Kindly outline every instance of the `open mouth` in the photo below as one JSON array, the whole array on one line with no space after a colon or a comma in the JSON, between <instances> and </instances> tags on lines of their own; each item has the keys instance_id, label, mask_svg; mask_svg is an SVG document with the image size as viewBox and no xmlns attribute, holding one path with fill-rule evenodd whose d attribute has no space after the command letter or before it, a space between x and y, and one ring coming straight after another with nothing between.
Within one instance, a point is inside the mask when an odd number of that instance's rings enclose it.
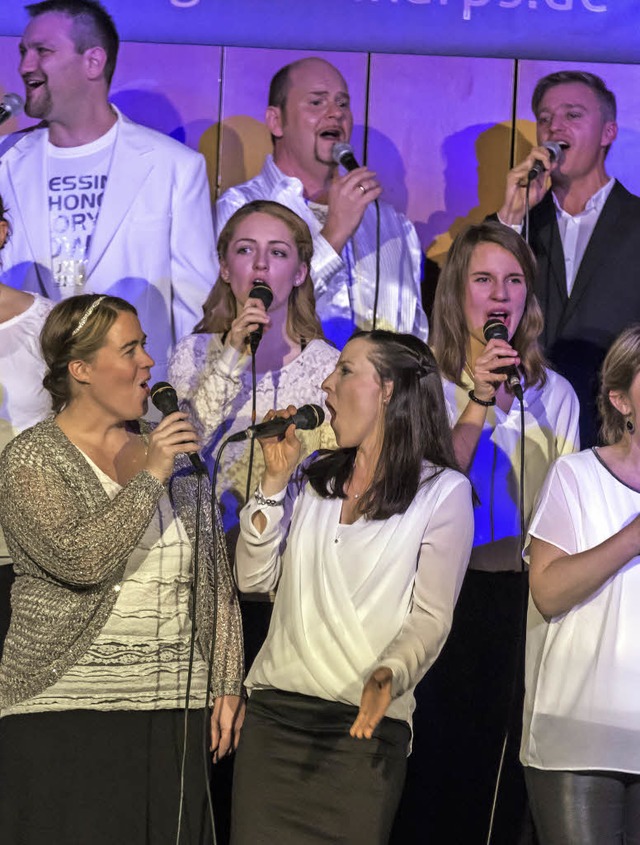
<instances>
[{"instance_id":1,"label":"open mouth","mask_svg":"<svg viewBox=\"0 0 640 845\"><path fill-rule=\"evenodd\" d=\"M323 139L329 140L333 142L342 140L342 131L338 128L330 128L324 130L319 133L319 136Z\"/></svg>"},{"instance_id":2,"label":"open mouth","mask_svg":"<svg viewBox=\"0 0 640 845\"><path fill-rule=\"evenodd\" d=\"M26 89L30 91L39 88L45 84L45 80L37 80L29 79L25 81L25 85Z\"/></svg>"},{"instance_id":3,"label":"open mouth","mask_svg":"<svg viewBox=\"0 0 640 845\"><path fill-rule=\"evenodd\" d=\"M150 389L148 384L148 380L146 380L142 382L139 385L148 397L150 394Z\"/></svg>"},{"instance_id":4,"label":"open mouth","mask_svg":"<svg viewBox=\"0 0 640 845\"><path fill-rule=\"evenodd\" d=\"M503 311L492 311L487 314L487 319L495 320L499 320L506 324L507 320L509 316L509 312Z\"/></svg>"}]
</instances>

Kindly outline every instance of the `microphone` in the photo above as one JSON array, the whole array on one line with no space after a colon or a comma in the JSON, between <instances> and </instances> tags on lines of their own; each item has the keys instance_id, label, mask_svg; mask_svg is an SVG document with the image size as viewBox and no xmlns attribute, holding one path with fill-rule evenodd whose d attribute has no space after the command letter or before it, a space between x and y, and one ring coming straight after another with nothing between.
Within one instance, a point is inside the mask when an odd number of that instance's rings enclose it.
<instances>
[{"instance_id":1,"label":"microphone","mask_svg":"<svg viewBox=\"0 0 640 845\"><path fill-rule=\"evenodd\" d=\"M351 145L345 142L338 142L333 145L332 150L332 158L335 163L343 166L348 171L352 171L360 167L355 157L353 149Z\"/></svg>"},{"instance_id":2,"label":"microphone","mask_svg":"<svg viewBox=\"0 0 640 845\"><path fill-rule=\"evenodd\" d=\"M273 301L273 292L269 286L264 282L257 280L253 282L251 290L248 297L257 299L263 303L267 311ZM250 332L249 337L249 343L252 354L255 355L263 333L263 325L259 324L257 329Z\"/></svg>"},{"instance_id":3,"label":"microphone","mask_svg":"<svg viewBox=\"0 0 640 845\"><path fill-rule=\"evenodd\" d=\"M291 424L301 430L311 430L316 428L324 422L325 415L324 411L320 406L313 404L308 404L300 407L294 415L288 418L277 417L271 420L257 424L234 434L228 438L228 442L235 442L262 437L279 436L283 434Z\"/></svg>"},{"instance_id":4,"label":"microphone","mask_svg":"<svg viewBox=\"0 0 640 845\"><path fill-rule=\"evenodd\" d=\"M177 395L175 390L169 383L160 381L156 383L151 389L150 393L153 404L162 414L165 417L179 410ZM208 472L198 453L187 453L190 460L193 466L197 472L208 476Z\"/></svg>"},{"instance_id":5,"label":"microphone","mask_svg":"<svg viewBox=\"0 0 640 845\"><path fill-rule=\"evenodd\" d=\"M508 331L506 326L502 321L495 319L490 319L483 325L483 334L486 341L488 342L492 339L508 340ZM507 375L507 383L512 391L521 402L523 401L523 393L517 368L512 364L499 368L496 372Z\"/></svg>"},{"instance_id":6,"label":"microphone","mask_svg":"<svg viewBox=\"0 0 640 845\"><path fill-rule=\"evenodd\" d=\"M551 162L558 161L564 148L560 143L552 141L546 141L541 145L549 151ZM527 178L529 183L534 180L545 171L544 164L540 161L536 161L529 172Z\"/></svg>"},{"instance_id":7,"label":"microphone","mask_svg":"<svg viewBox=\"0 0 640 845\"><path fill-rule=\"evenodd\" d=\"M0 104L0 124L21 113L23 109L24 103L22 99L18 94L12 93L7 93L4 96Z\"/></svg>"}]
</instances>

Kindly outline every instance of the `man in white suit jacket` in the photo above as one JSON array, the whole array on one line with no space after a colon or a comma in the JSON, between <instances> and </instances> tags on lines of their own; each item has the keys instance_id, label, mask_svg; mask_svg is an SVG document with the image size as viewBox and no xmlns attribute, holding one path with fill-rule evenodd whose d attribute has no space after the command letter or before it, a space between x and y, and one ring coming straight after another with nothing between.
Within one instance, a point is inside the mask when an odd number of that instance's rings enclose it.
<instances>
[{"instance_id":1,"label":"man in white suit jacket","mask_svg":"<svg viewBox=\"0 0 640 845\"><path fill-rule=\"evenodd\" d=\"M80 16L77 1L67 11L59 0L50 0L27 7L31 18L21 42L20 72L26 85L26 114L44 121L39 127L14 136L0 148L0 191L13 221L13 234L5 250L2 281L16 288L34 291L56 300L80 291L120 295L134 304L149 338L148 349L156 361L153 379L165 378L169 349L179 338L190 332L201 316L202 305L215 278L213 227L204 158L176 141L124 118L108 101L108 89L117 53L118 37L111 18L95 0L82 0ZM65 225L76 230L71 237L75 245L70 276L62 271L55 228ZM79 208L92 207L92 214L72 213ZM62 202L68 206L64 214L55 212Z\"/></svg>"}]
</instances>

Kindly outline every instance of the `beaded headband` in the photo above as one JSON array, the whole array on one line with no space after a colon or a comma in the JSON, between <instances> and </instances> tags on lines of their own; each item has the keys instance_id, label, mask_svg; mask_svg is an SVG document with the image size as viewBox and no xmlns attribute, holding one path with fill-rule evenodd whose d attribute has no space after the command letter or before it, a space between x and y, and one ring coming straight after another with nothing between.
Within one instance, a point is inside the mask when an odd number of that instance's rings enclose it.
<instances>
[{"instance_id":1,"label":"beaded headband","mask_svg":"<svg viewBox=\"0 0 640 845\"><path fill-rule=\"evenodd\" d=\"M90 304L84 312L77 325L71 333L71 337L75 337L81 330L106 296L100 296Z\"/></svg>"}]
</instances>

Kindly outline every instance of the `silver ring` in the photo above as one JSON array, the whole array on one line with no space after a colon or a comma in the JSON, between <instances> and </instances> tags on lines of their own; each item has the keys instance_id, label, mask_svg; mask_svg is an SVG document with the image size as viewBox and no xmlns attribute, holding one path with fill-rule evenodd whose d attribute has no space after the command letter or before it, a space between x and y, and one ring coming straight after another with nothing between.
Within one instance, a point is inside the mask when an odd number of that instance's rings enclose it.
<instances>
[{"instance_id":1,"label":"silver ring","mask_svg":"<svg viewBox=\"0 0 640 845\"><path fill-rule=\"evenodd\" d=\"M362 184L358 184L357 186L361 191L364 196L367 192L367 190Z\"/></svg>"}]
</instances>

